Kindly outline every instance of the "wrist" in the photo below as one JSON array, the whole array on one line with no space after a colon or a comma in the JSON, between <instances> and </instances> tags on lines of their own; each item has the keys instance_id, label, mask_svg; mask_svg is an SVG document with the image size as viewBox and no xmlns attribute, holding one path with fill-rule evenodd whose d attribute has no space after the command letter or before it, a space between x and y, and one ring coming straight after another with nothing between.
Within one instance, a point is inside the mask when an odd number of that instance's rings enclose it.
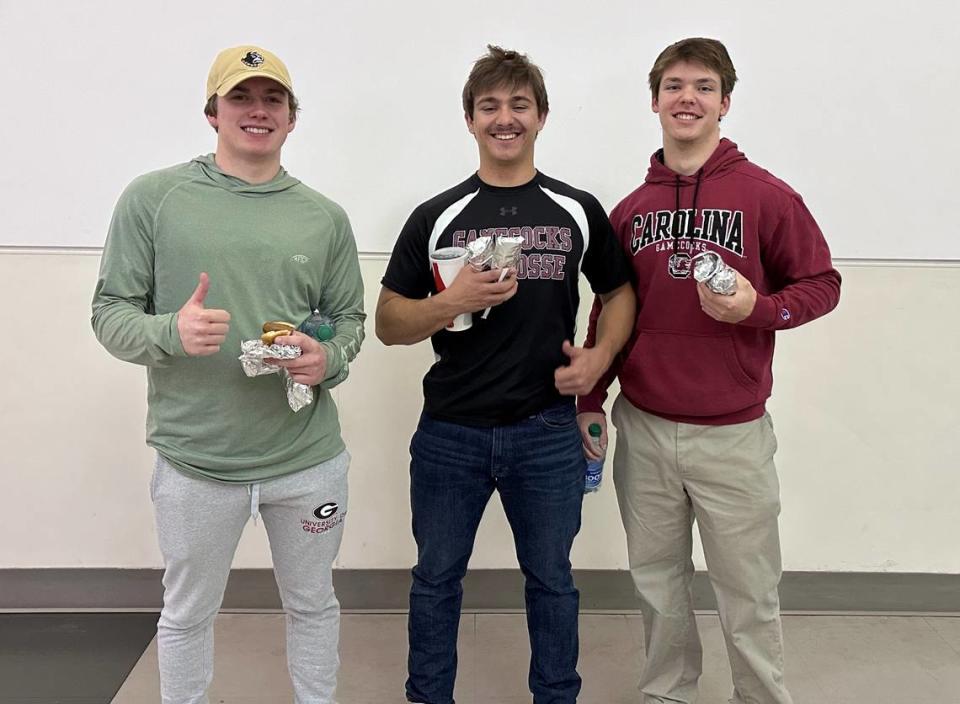
<instances>
[{"instance_id":1,"label":"wrist","mask_svg":"<svg viewBox=\"0 0 960 704\"><path fill-rule=\"evenodd\" d=\"M604 371L609 368L615 356L615 352L609 344L599 339L593 348L599 359L602 363Z\"/></svg>"},{"instance_id":2,"label":"wrist","mask_svg":"<svg viewBox=\"0 0 960 704\"><path fill-rule=\"evenodd\" d=\"M324 341L319 343L324 355L324 370L316 384L319 384L336 376L340 373L343 363L338 354L338 348L328 341Z\"/></svg>"},{"instance_id":3,"label":"wrist","mask_svg":"<svg viewBox=\"0 0 960 704\"><path fill-rule=\"evenodd\" d=\"M183 343L182 331L180 325L180 312L170 313L170 318L168 321L168 328L172 351L171 352L172 356L179 356L183 357L190 356L185 349Z\"/></svg>"},{"instance_id":4,"label":"wrist","mask_svg":"<svg viewBox=\"0 0 960 704\"><path fill-rule=\"evenodd\" d=\"M433 307L435 318L438 323L442 322L445 324L457 316L463 313L472 312L464 303L460 298L455 290L451 289L444 289L446 290L432 296L428 299Z\"/></svg>"}]
</instances>

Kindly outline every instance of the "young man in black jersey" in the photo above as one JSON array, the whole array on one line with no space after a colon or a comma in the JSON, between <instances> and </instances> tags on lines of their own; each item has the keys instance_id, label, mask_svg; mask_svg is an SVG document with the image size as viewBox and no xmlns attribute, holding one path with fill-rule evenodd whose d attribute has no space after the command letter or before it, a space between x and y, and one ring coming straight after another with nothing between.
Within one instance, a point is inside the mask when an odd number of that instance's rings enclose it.
<instances>
[{"instance_id":1,"label":"young man in black jersey","mask_svg":"<svg viewBox=\"0 0 960 704\"><path fill-rule=\"evenodd\" d=\"M466 124L478 143L480 165L476 175L416 207L400 234L383 280L376 316L377 336L386 344L412 344L430 337L437 359L424 378L424 410L411 444L411 503L418 554L410 597L407 700L424 704L452 704L457 661L456 645L464 576L482 513L493 491L498 491L514 536L518 560L526 580L525 597L531 649L529 684L535 704L575 703L579 690L577 625L579 596L572 579L569 554L580 524L585 462L576 422L574 395L590 389L631 334L635 311L628 264L602 208L594 197L536 171L533 149L549 108L541 71L523 55L494 46L476 62L462 93ZM440 248L465 245L479 237L523 236L521 261L501 280L500 271L474 271L468 264L443 291L438 291L431 273L429 254ZM605 303L595 346L587 349L572 346L581 270ZM488 318L473 314L471 327L460 332L444 329L457 315L481 312L493 306Z\"/></svg>"}]
</instances>

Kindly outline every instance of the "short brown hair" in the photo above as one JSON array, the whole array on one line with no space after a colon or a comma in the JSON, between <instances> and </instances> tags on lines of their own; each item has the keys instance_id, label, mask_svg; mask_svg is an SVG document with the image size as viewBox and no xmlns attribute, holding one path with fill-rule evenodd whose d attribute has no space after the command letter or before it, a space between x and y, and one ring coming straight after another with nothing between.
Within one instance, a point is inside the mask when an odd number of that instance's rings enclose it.
<instances>
[{"instance_id":1,"label":"short brown hair","mask_svg":"<svg viewBox=\"0 0 960 704\"><path fill-rule=\"evenodd\" d=\"M655 99L658 95L661 80L666 69L678 62L685 61L698 64L716 72L721 77L721 96L725 97L731 94L737 80L736 71L725 46L718 40L707 38L688 38L677 42L664 49L657 58L649 74L649 86Z\"/></svg>"},{"instance_id":2,"label":"short brown hair","mask_svg":"<svg viewBox=\"0 0 960 704\"><path fill-rule=\"evenodd\" d=\"M294 94L289 91L285 91L287 92L290 117L291 121L295 120L300 110L299 102ZM218 97L215 93L206 101L203 112L207 117L217 117L217 101Z\"/></svg>"},{"instance_id":3,"label":"short brown hair","mask_svg":"<svg viewBox=\"0 0 960 704\"><path fill-rule=\"evenodd\" d=\"M498 46L488 45L488 53L477 60L474 64L463 90L462 97L463 109L467 115L473 117L475 97L482 92L503 86L507 86L511 89L522 87L529 87L534 96L540 116L548 114L549 103L542 73L539 67L531 62L526 55L512 50L505 50Z\"/></svg>"}]
</instances>

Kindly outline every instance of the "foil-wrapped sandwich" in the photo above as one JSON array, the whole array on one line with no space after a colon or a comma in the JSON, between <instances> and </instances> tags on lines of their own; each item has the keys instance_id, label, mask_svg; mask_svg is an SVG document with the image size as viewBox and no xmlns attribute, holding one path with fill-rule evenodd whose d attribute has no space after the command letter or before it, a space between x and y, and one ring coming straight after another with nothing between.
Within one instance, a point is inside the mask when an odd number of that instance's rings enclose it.
<instances>
[{"instance_id":1,"label":"foil-wrapped sandwich","mask_svg":"<svg viewBox=\"0 0 960 704\"><path fill-rule=\"evenodd\" d=\"M705 251L694 256L692 260L692 267L694 279L698 282L705 282L708 288L716 293L724 295L733 295L737 289L736 271L727 265L717 252Z\"/></svg>"},{"instance_id":2,"label":"foil-wrapped sandwich","mask_svg":"<svg viewBox=\"0 0 960 704\"><path fill-rule=\"evenodd\" d=\"M288 360L298 358L302 353L300 346L275 344L276 338L290 335L297 327L285 322L269 322L264 324L261 338L241 342L241 354L239 358L244 373L249 377L253 377L271 374L279 374L283 380L289 406L295 413L313 402L313 391L311 387L294 381L286 370L267 361L273 359Z\"/></svg>"}]
</instances>

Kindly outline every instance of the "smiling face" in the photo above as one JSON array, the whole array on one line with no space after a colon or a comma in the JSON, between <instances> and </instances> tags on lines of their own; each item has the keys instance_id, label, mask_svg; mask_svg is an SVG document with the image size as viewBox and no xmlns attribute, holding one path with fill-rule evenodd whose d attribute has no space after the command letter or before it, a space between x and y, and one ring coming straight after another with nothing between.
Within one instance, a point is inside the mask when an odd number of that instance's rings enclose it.
<instances>
[{"instance_id":1,"label":"smiling face","mask_svg":"<svg viewBox=\"0 0 960 704\"><path fill-rule=\"evenodd\" d=\"M514 87L504 86L484 91L474 97L473 115L465 114L468 128L477 141L480 155L481 171L488 169L525 171L533 169L534 145L538 132L544 127L546 116L539 113L535 97L528 85Z\"/></svg>"},{"instance_id":2,"label":"smiling face","mask_svg":"<svg viewBox=\"0 0 960 704\"><path fill-rule=\"evenodd\" d=\"M665 146L673 146L682 148L714 146L719 142L719 122L721 117L727 114L731 97L721 95L721 78L718 73L700 64L681 61L670 66L664 71L657 94L652 101L652 111L658 114L663 131Z\"/></svg>"},{"instance_id":3,"label":"smiling face","mask_svg":"<svg viewBox=\"0 0 960 704\"><path fill-rule=\"evenodd\" d=\"M217 100L217 115L207 115L208 122L217 130L218 136L217 154L230 162L250 162L279 161L281 149L289 133L295 128L295 118L290 111L288 93L280 84L268 78L256 77L242 82Z\"/></svg>"}]
</instances>

